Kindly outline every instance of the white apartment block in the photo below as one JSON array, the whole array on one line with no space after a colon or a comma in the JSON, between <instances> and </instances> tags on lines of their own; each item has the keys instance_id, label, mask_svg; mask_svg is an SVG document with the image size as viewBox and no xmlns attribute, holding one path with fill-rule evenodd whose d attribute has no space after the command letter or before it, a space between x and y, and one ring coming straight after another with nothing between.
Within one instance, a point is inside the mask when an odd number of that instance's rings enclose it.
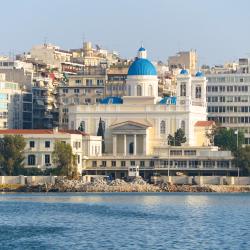
<instances>
[{"instance_id":1,"label":"white apartment block","mask_svg":"<svg viewBox=\"0 0 250 250\"><path fill-rule=\"evenodd\" d=\"M236 73L231 74L213 74L207 75L207 103L208 119L215 121L225 127L232 128L236 130L240 130L245 133L245 144L250 144L250 74Z\"/></svg>"},{"instance_id":2,"label":"white apartment block","mask_svg":"<svg viewBox=\"0 0 250 250\"><path fill-rule=\"evenodd\" d=\"M32 94L22 90L20 88L18 83L6 81L5 78L5 74L1 73L0 76L0 129L15 128L32 128Z\"/></svg>"}]
</instances>

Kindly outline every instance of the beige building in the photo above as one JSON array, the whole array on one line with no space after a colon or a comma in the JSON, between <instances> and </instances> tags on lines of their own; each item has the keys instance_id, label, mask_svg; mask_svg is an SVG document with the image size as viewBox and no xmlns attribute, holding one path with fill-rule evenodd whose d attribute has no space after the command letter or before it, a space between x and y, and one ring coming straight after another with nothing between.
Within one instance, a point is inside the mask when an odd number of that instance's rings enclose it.
<instances>
[{"instance_id":1,"label":"beige building","mask_svg":"<svg viewBox=\"0 0 250 250\"><path fill-rule=\"evenodd\" d=\"M61 83L58 87L58 93L59 115L59 126L62 128L68 128L68 115L69 109L67 108L71 105L90 105L95 104L100 102L104 95L104 90L106 79L106 69L99 67L85 67L84 70L75 75L68 76L68 83Z\"/></svg>"},{"instance_id":2,"label":"beige building","mask_svg":"<svg viewBox=\"0 0 250 250\"><path fill-rule=\"evenodd\" d=\"M83 133L79 131L70 130L66 131L54 129L54 130L45 129L41 129L31 130L27 129L25 130L0 130L0 137L3 137L5 135L22 135L25 139L26 143L25 152L24 151L25 156L24 165L26 168L35 167L44 170L47 168L51 168L56 167L53 161L52 157L52 153L54 149L54 145L56 141L62 141L66 143L71 145L73 152L77 158L77 164L78 172L81 173L82 169L85 165L85 162L88 157L101 157L101 137L95 136L90 136Z\"/></svg>"},{"instance_id":3,"label":"beige building","mask_svg":"<svg viewBox=\"0 0 250 250\"><path fill-rule=\"evenodd\" d=\"M86 66L102 66L100 65L107 67L117 62L119 58L118 57L118 53L114 52L111 52L105 49L101 49L97 44L94 49L91 42L84 42L83 44L83 48L71 50L73 57L73 62L78 63L83 63L85 67Z\"/></svg>"},{"instance_id":4,"label":"beige building","mask_svg":"<svg viewBox=\"0 0 250 250\"><path fill-rule=\"evenodd\" d=\"M32 58L39 60L53 68L59 68L57 69L61 70L61 63L68 62L70 62L71 56L72 58L72 53L68 51L60 49L58 46L55 46L51 44L45 44L47 43L41 45L33 46L30 52Z\"/></svg>"},{"instance_id":5,"label":"beige building","mask_svg":"<svg viewBox=\"0 0 250 250\"><path fill-rule=\"evenodd\" d=\"M175 56L170 56L168 59L168 64L170 69L176 69L174 68L183 69L187 69L192 74L190 75L194 75L198 69L197 68L197 63L198 59L197 57L197 53L195 50L192 50L188 51L182 51L178 52Z\"/></svg>"},{"instance_id":6,"label":"beige building","mask_svg":"<svg viewBox=\"0 0 250 250\"><path fill-rule=\"evenodd\" d=\"M109 67L109 69L107 69L107 81L105 87L105 96L125 96L127 92L126 87L126 81L128 70L129 64L127 61L126 63L120 64L116 64Z\"/></svg>"}]
</instances>

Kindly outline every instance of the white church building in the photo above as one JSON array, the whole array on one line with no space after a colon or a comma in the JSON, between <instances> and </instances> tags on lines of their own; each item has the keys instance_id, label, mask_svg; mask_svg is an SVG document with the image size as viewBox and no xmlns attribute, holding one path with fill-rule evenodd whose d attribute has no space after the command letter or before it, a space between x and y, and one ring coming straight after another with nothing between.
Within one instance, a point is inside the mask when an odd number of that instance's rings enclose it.
<instances>
[{"instance_id":1,"label":"white church building","mask_svg":"<svg viewBox=\"0 0 250 250\"><path fill-rule=\"evenodd\" d=\"M128 96L121 97L110 97L104 98L100 104L88 105L73 105L69 107L69 129L78 129L80 126L88 135L96 135L100 119L102 120L103 126L105 133L104 139L105 145L105 151L102 156L90 157L85 161L84 173L91 174L101 174L110 175L115 178L126 177L128 168L132 166L139 166L140 174L146 178L156 173L166 175L166 173L175 174L180 171L189 174L199 174L202 172L208 174L229 174L236 170L232 165L232 156L230 151L218 151L217 147L211 146L206 135L214 122L207 122L206 101L206 79L202 73L198 72L195 76L191 76L187 70L183 69L177 77L177 96L162 98L158 96L158 81L156 68L147 58L147 51L141 47L136 58L129 68L126 82ZM185 132L186 142L181 146L168 146L168 134L173 135L179 127Z\"/></svg>"}]
</instances>

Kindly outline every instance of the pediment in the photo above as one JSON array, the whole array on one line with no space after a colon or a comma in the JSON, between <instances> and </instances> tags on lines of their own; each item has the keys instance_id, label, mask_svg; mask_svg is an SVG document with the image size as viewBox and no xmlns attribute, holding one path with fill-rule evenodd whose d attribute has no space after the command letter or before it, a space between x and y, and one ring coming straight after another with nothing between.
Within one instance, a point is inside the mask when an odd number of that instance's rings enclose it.
<instances>
[{"instance_id":1,"label":"pediment","mask_svg":"<svg viewBox=\"0 0 250 250\"><path fill-rule=\"evenodd\" d=\"M145 124L129 121L125 121L127 122L118 123L114 124L111 126L114 131L127 130L145 130L149 127L151 126L149 124Z\"/></svg>"}]
</instances>

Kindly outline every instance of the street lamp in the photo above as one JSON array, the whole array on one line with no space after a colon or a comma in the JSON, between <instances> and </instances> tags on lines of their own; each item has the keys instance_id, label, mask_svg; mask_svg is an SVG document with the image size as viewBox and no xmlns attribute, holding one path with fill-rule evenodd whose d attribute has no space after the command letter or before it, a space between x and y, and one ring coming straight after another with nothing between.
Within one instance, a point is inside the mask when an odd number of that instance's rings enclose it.
<instances>
[{"instance_id":1,"label":"street lamp","mask_svg":"<svg viewBox=\"0 0 250 250\"><path fill-rule=\"evenodd\" d=\"M238 138L239 140L238 131L239 133L238 129L236 130L234 131L236 132L234 132L236 136L236 141L237 151L237 155L236 164L238 172L238 186L239 184L239 174L240 170L239 172L239 166L238 162L239 152L238 147L239 149L239 143Z\"/></svg>"}]
</instances>

